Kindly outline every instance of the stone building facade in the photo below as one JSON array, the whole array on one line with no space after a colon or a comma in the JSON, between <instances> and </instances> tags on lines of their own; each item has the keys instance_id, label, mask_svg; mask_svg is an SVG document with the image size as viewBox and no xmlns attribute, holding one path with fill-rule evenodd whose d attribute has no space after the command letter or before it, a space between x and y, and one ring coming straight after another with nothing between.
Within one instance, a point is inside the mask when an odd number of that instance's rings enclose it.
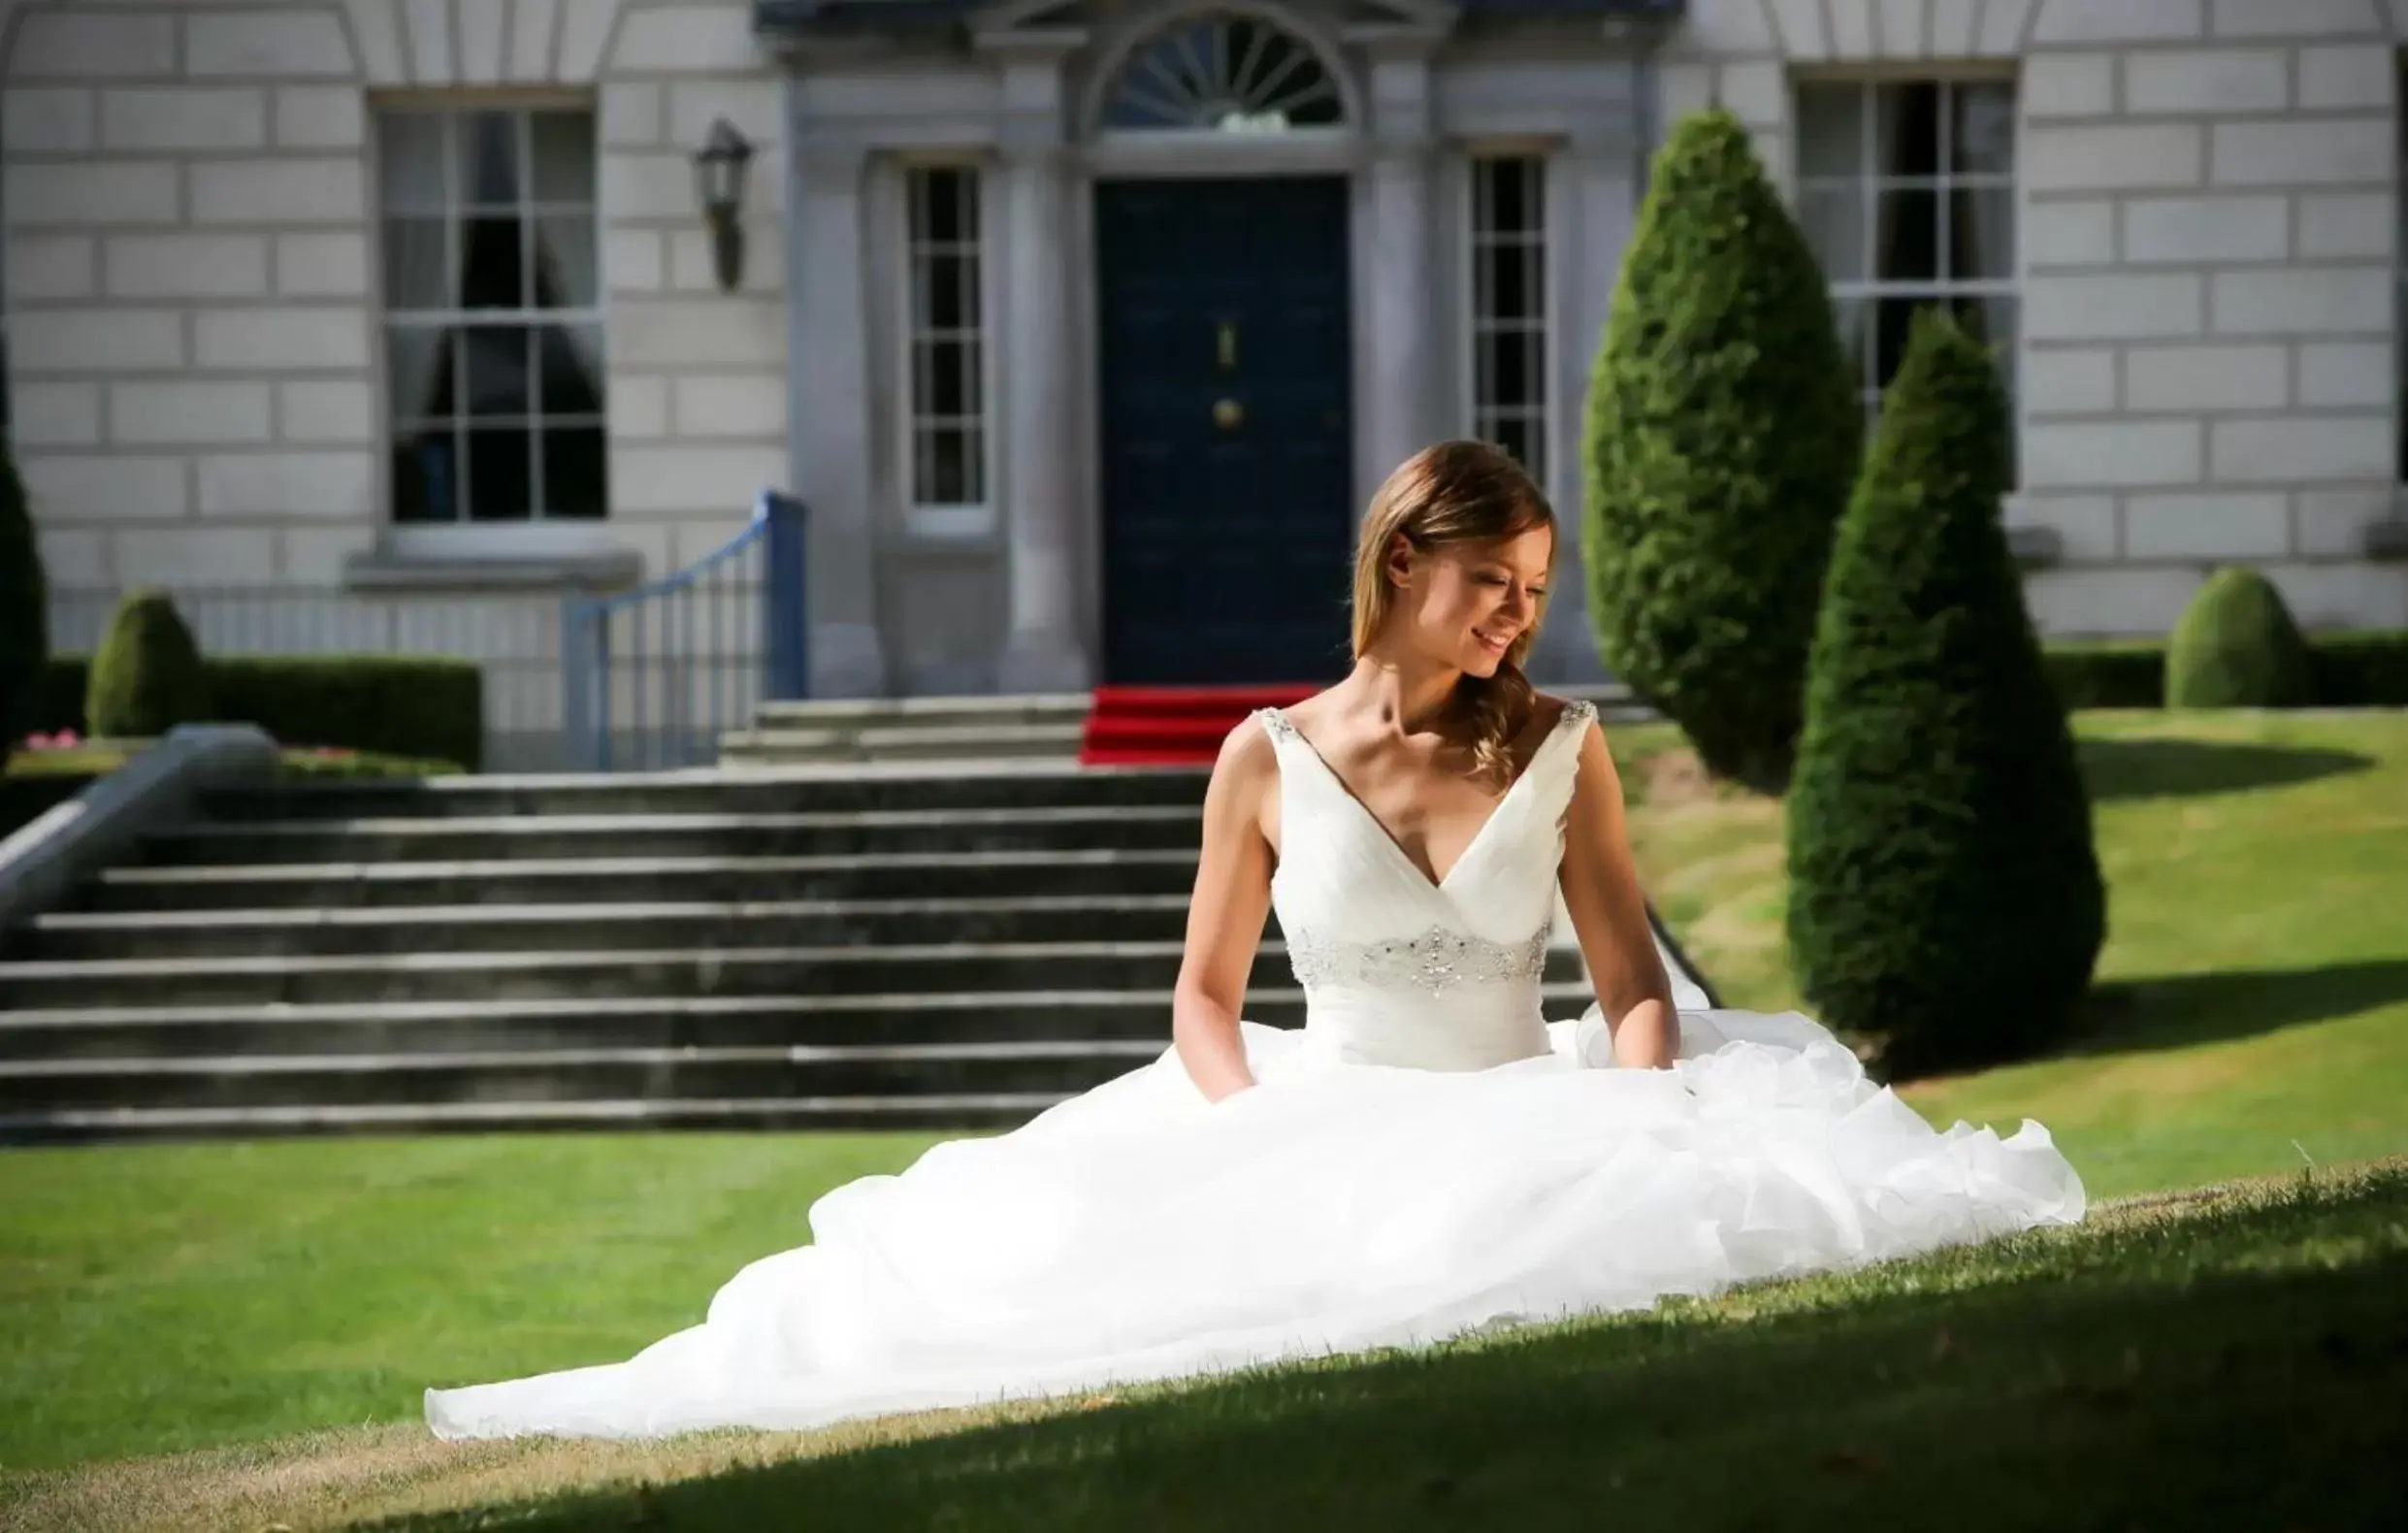
<instances>
[{"instance_id":1,"label":"stone building facade","mask_svg":"<svg viewBox=\"0 0 2408 1533\"><path fill-rule=\"evenodd\" d=\"M488 659L496 730L535 741L557 721L558 594L674 571L729 538L764 484L808 501L813 690L831 695L1071 689L1097 681L1301 678L1328 656L1347 530L1383 470L1424 440L1472 433L1508 442L1572 508L1585 377L1654 145L1671 116L1716 102L1740 114L1817 240L1871 398L1907 310L1946 301L1999 341L2017 403L2020 483L2009 510L2040 622L2056 634L2161 632L2213 563L2264 566L2312 626L2408 625L2408 564L2400 561L2400 55L2408 0L0 0L7 411L70 644L90 631L111 593L148 582L179 590L218 648L441 648ZM691 158L723 119L749 143L739 279L724 289ZM1569 554L1541 677L1594 676Z\"/></svg>"}]
</instances>

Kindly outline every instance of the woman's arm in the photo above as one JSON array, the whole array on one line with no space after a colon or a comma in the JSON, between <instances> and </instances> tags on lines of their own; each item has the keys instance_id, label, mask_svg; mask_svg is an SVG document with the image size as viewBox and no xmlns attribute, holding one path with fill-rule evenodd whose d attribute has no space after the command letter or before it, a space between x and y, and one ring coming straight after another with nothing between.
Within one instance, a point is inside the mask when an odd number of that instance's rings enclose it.
<instances>
[{"instance_id":1,"label":"woman's arm","mask_svg":"<svg viewBox=\"0 0 2408 1533\"><path fill-rule=\"evenodd\" d=\"M1566 831L1566 842L1560 876L1566 905L1611 1037L1616 1061L1626 1066L1666 1068L1677 1055L1679 1036L1671 985L1657 949L1629 849L1621 787L1601 728L1592 720L1581 738Z\"/></svg>"},{"instance_id":2,"label":"woman's arm","mask_svg":"<svg viewBox=\"0 0 2408 1533\"><path fill-rule=\"evenodd\" d=\"M1268 911L1272 856L1259 823L1266 794L1276 786L1278 768L1271 740L1258 721L1250 719L1233 730L1220 748L1204 799L1200 854L1172 1009L1174 1044L1189 1077L1213 1102L1255 1085L1248 1064L1238 1021Z\"/></svg>"}]
</instances>

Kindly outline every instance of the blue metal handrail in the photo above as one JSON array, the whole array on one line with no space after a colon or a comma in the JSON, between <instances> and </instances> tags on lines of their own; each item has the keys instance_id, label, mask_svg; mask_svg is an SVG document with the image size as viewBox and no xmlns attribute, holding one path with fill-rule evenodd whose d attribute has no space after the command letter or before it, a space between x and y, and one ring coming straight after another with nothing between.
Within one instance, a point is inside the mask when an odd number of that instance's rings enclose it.
<instances>
[{"instance_id":1,"label":"blue metal handrail","mask_svg":"<svg viewBox=\"0 0 2408 1533\"><path fill-rule=\"evenodd\" d=\"M685 766L715 760L722 733L748 721L759 700L805 696L808 678L804 586L805 506L790 496L765 488L743 532L694 564L621 593L563 599L561 643L565 753L571 766L592 770ZM740 604L749 596L759 600L762 625L752 642L745 641ZM697 649L698 610L709 647ZM629 717L617 716L622 696Z\"/></svg>"}]
</instances>

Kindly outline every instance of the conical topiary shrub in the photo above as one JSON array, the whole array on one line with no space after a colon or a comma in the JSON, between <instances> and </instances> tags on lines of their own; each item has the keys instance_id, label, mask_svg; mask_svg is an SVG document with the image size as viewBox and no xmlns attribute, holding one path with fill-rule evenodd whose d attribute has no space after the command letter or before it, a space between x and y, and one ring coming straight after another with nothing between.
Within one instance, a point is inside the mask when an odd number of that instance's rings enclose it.
<instances>
[{"instance_id":1,"label":"conical topiary shrub","mask_svg":"<svg viewBox=\"0 0 2408 1533\"><path fill-rule=\"evenodd\" d=\"M1683 119L1661 151L1623 266L1592 378L1585 439L1583 544L1590 616L1604 664L1680 726L1710 769L1767 787L1785 778L1800 725L1805 660L1831 538L1858 461L1861 408L1844 362L1824 277L1734 116L1718 111Z\"/></svg>"},{"instance_id":2,"label":"conical topiary shrub","mask_svg":"<svg viewBox=\"0 0 2408 1533\"><path fill-rule=\"evenodd\" d=\"M2312 700L2312 678L2309 647L2276 588L2262 573L2245 567L2229 567L2216 571L2195 595L2172 630L2166 656L2164 704L2171 708L2269 707L2303 706Z\"/></svg>"},{"instance_id":3,"label":"conical topiary shrub","mask_svg":"<svg viewBox=\"0 0 2408 1533\"><path fill-rule=\"evenodd\" d=\"M1829 1024L1877 1038L1892 1078L2020 1056L2061 1035L2088 984L2104 932L2104 899L2088 803L2066 716L2047 676L1998 514L2007 476L2004 395L1986 350L1936 310L1918 316L1833 554L1810 661L1806 716L1787 809L1790 950L1803 994Z\"/></svg>"},{"instance_id":4,"label":"conical topiary shrub","mask_svg":"<svg viewBox=\"0 0 2408 1533\"><path fill-rule=\"evenodd\" d=\"M131 593L117 607L90 664L85 715L92 734L105 737L148 737L162 734L175 725L207 718L211 703L206 673L192 636L164 591L146 590Z\"/></svg>"},{"instance_id":5,"label":"conical topiary shrub","mask_svg":"<svg viewBox=\"0 0 2408 1533\"><path fill-rule=\"evenodd\" d=\"M35 716L49 652L47 618L48 593L26 494L4 438L0 438L0 758L41 721Z\"/></svg>"}]
</instances>

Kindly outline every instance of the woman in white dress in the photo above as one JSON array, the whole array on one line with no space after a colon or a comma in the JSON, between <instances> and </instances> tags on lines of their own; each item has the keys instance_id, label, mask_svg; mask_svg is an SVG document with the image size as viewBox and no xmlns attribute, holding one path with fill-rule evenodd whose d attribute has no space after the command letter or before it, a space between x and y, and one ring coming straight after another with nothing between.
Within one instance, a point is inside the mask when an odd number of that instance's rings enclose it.
<instances>
[{"instance_id":1,"label":"woman in white dress","mask_svg":"<svg viewBox=\"0 0 2408 1533\"><path fill-rule=\"evenodd\" d=\"M1508 457L1473 442L1422 451L1384 483L1362 523L1354 574L1353 670L1294 708L1259 710L1227 737L1206 792L1201 856L1164 1053L1004 1134L940 1142L900 1174L862 1176L809 1207L813 1243L756 1259L717 1290L704 1320L620 1362L425 1393L426 1419L438 1436L649 1436L710 1426L805 1427L866 1415L1080 1390L1451 1336L1716 1290L1740 1281L1860 1263L2083 1216L2082 1183L2037 1123L2005 1137L1962 1124L1936 1132L1819 1026L1798 1015L1677 1010L1631 864L1615 770L1591 706L1534 695L1520 670L1544 610L1557 530L1546 501ZM1242 1020L1246 982L1272 907L1308 1007L1301 1030ZM1541 985L1559 888L1599 1002L1578 1023L1544 1020Z\"/></svg>"}]
</instances>

